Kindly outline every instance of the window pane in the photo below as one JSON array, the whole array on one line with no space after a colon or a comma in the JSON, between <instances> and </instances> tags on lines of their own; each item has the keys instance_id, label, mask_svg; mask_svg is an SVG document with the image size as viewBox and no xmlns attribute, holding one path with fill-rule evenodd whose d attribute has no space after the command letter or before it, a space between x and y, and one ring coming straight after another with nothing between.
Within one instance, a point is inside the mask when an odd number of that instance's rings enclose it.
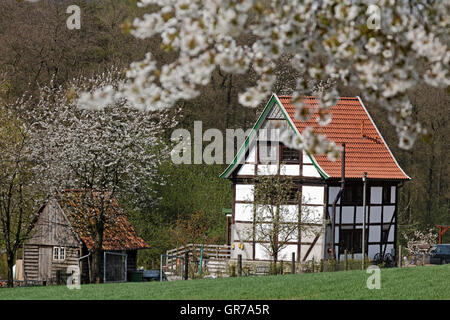
<instances>
[{"instance_id":1,"label":"window pane","mask_svg":"<svg viewBox=\"0 0 450 320\"><path fill-rule=\"evenodd\" d=\"M300 160L299 154L299 150L293 149L291 149L285 146L282 146L281 159L282 162L297 163L299 163L299 158Z\"/></svg>"}]
</instances>

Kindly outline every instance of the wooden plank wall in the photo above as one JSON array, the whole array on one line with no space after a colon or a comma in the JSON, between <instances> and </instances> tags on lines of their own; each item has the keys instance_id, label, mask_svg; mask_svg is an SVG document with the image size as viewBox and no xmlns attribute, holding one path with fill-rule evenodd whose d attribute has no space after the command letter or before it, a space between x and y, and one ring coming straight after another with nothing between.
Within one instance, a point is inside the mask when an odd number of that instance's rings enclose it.
<instances>
[{"instance_id":1,"label":"wooden plank wall","mask_svg":"<svg viewBox=\"0 0 450 320\"><path fill-rule=\"evenodd\" d=\"M24 246L23 256L24 262L24 275L26 280L49 280L47 279L41 279L41 275L39 261L39 245L30 245L28 244ZM78 253L77 248L73 247L65 247L65 261L59 261L51 259L51 270L50 275L51 279L57 279L57 271L60 270L65 273L68 267L72 265L74 266L78 265ZM53 254L53 247L51 247L51 251Z\"/></svg>"},{"instance_id":2,"label":"wooden plank wall","mask_svg":"<svg viewBox=\"0 0 450 320\"><path fill-rule=\"evenodd\" d=\"M38 280L39 276L39 246L37 245L24 245L23 255L24 275L25 280Z\"/></svg>"}]
</instances>

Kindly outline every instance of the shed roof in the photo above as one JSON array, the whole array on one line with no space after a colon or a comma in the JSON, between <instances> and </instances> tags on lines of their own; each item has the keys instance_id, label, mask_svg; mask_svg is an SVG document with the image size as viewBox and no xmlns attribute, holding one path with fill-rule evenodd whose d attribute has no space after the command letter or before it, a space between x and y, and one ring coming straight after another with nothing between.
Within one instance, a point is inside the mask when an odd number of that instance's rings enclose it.
<instances>
[{"instance_id":1,"label":"shed roof","mask_svg":"<svg viewBox=\"0 0 450 320\"><path fill-rule=\"evenodd\" d=\"M111 198L111 202L108 206L103 239L103 250L131 250L148 248L149 246L143 239L139 237L115 198ZM87 203L83 197L86 193L81 190L66 190L58 196L58 202L70 222L71 226L80 239L84 242L89 249L93 249L94 241L91 236L92 232L88 232L91 224L87 221L94 219L94 212L99 212L99 196L94 192L94 199L95 205L88 205L93 210L89 210Z\"/></svg>"}]
</instances>

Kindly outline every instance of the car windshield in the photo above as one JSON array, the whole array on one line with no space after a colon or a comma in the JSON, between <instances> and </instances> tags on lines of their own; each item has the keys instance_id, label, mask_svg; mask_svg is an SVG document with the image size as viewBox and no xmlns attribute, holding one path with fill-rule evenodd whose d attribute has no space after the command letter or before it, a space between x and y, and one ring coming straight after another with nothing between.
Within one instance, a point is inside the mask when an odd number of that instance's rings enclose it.
<instances>
[{"instance_id":1,"label":"car windshield","mask_svg":"<svg viewBox=\"0 0 450 320\"><path fill-rule=\"evenodd\" d=\"M450 253L450 244L448 245L439 245L436 247L440 249L439 250L437 250L443 253Z\"/></svg>"}]
</instances>

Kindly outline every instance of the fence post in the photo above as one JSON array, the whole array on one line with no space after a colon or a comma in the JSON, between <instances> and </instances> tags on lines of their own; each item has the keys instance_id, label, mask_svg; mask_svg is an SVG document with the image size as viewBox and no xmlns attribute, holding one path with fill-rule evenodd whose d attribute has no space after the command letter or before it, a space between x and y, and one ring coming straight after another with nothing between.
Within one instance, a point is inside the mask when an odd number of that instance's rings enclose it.
<instances>
[{"instance_id":1,"label":"fence post","mask_svg":"<svg viewBox=\"0 0 450 320\"><path fill-rule=\"evenodd\" d=\"M242 276L242 256L240 253L238 256L238 275L241 276Z\"/></svg>"},{"instance_id":2,"label":"fence post","mask_svg":"<svg viewBox=\"0 0 450 320\"><path fill-rule=\"evenodd\" d=\"M185 279L183 280L188 280L188 271L189 265L188 267L189 263L189 254L186 250L185 255Z\"/></svg>"},{"instance_id":3,"label":"fence post","mask_svg":"<svg viewBox=\"0 0 450 320\"><path fill-rule=\"evenodd\" d=\"M295 252L292 252L292 256L291 269L291 273L294 274L295 274Z\"/></svg>"},{"instance_id":4,"label":"fence post","mask_svg":"<svg viewBox=\"0 0 450 320\"><path fill-rule=\"evenodd\" d=\"M398 267L401 268L402 268L402 247L403 246L399 245L398 252Z\"/></svg>"},{"instance_id":5,"label":"fence post","mask_svg":"<svg viewBox=\"0 0 450 320\"><path fill-rule=\"evenodd\" d=\"M161 254L160 267L160 273L159 278L160 276L160 282L162 282L162 281L163 275L162 277L163 271L162 273L163 267L163 260L164 256L165 255Z\"/></svg>"},{"instance_id":6,"label":"fence post","mask_svg":"<svg viewBox=\"0 0 450 320\"><path fill-rule=\"evenodd\" d=\"M312 262L312 273L316 272L315 271L315 264L314 257L313 255Z\"/></svg>"},{"instance_id":7,"label":"fence post","mask_svg":"<svg viewBox=\"0 0 450 320\"><path fill-rule=\"evenodd\" d=\"M348 271L348 256L347 249L345 249L344 252L344 265L345 271Z\"/></svg>"},{"instance_id":8,"label":"fence post","mask_svg":"<svg viewBox=\"0 0 450 320\"><path fill-rule=\"evenodd\" d=\"M425 264L425 252L423 252L422 255L422 266L426 265Z\"/></svg>"}]
</instances>

